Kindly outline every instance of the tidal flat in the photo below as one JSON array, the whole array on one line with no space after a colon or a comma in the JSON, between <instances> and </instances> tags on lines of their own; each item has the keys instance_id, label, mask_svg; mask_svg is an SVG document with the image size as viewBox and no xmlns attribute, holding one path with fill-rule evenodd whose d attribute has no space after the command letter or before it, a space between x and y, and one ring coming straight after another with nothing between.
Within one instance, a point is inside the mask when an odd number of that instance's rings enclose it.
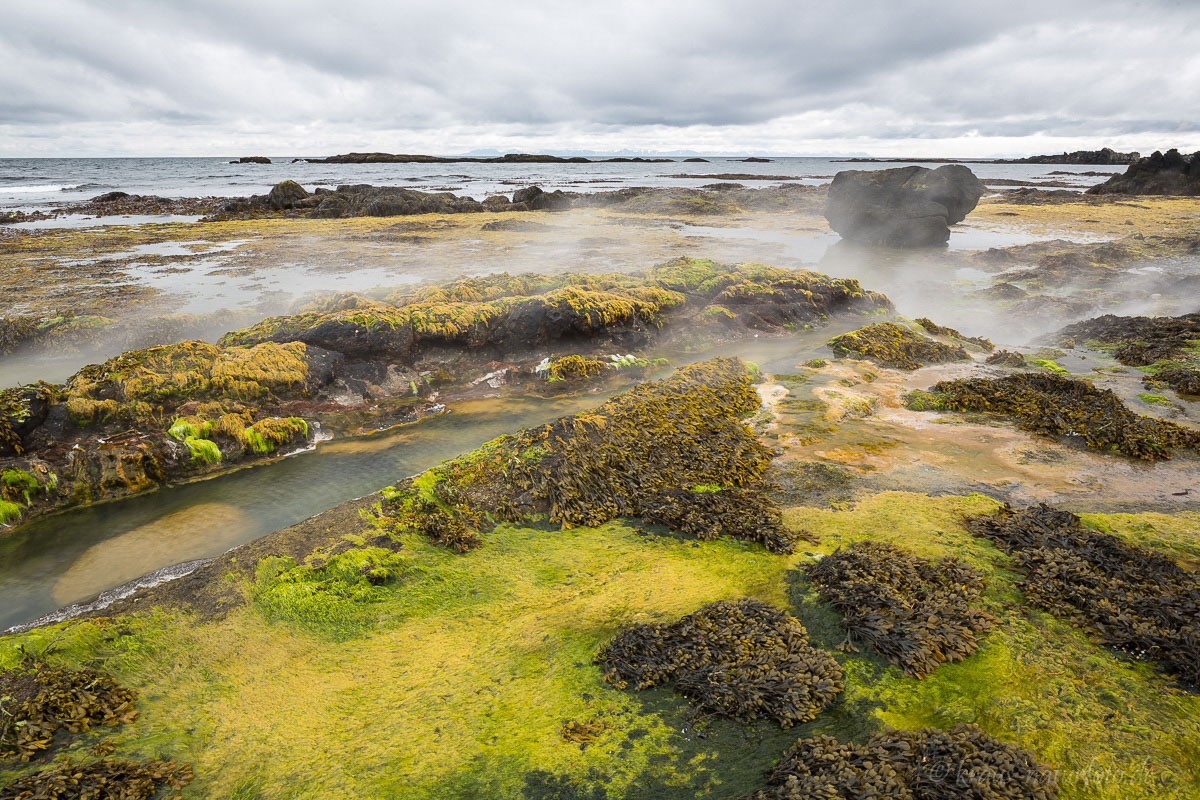
<instances>
[{"instance_id":1,"label":"tidal flat","mask_svg":"<svg viewBox=\"0 0 1200 800\"><path fill-rule=\"evenodd\" d=\"M823 192L811 188L778 208L587 209L315 219L279 217L21 230L0 237L0 376L4 377L0 593L14 629L0 640L0 785L52 780L54 770L141 776L155 787L196 798L774 798L820 771L801 741L824 736L861 780L929 785L901 755L882 779L848 754L898 732L945 731L952 758L925 739L905 744L944 760L937 798L968 784L997 797L1192 798L1200 791L1200 697L1196 693L1200 540L1200 412L1191 380L1200 364L1200 201L1190 197L987 195L941 248L862 247L839 241L822 217ZM880 615L863 621L825 599L812 569L869 541L898 548L909 567L861 573L840 588ZM1043 542L1039 561L983 531L1020 523L1039 503L1054 507L1058 551ZM90 605L97 592L183 561L187 574ZM735 620L728 600L766 602L789 621ZM72 602L73 616L21 625ZM78 696L96 674L118 687ZM934 667L916 674L908 665L916 652ZM53 678L30 690L30 666ZM1052 575L1057 600L1037 589Z\"/></svg>"}]
</instances>

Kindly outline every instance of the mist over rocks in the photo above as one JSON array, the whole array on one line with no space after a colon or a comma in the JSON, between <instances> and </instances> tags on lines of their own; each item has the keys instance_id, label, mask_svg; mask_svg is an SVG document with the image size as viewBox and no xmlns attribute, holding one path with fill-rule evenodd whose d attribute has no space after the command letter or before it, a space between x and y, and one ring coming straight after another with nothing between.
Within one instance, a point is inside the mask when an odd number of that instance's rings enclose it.
<instances>
[{"instance_id":1,"label":"mist over rocks","mask_svg":"<svg viewBox=\"0 0 1200 800\"><path fill-rule=\"evenodd\" d=\"M872 171L846 170L836 174L830 186L824 214L831 227L845 239L860 244L911 247L941 245L949 240L949 226L962 221L976 206L985 188L969 168L959 164L951 164L932 169L918 166Z\"/></svg>"},{"instance_id":2,"label":"mist over rocks","mask_svg":"<svg viewBox=\"0 0 1200 800\"><path fill-rule=\"evenodd\" d=\"M1172 195L1200 196L1200 152L1185 156L1175 148L1164 153L1157 151L1148 157L1139 159L1129 166L1125 173L1113 177L1101 185L1090 188L1087 194Z\"/></svg>"}]
</instances>

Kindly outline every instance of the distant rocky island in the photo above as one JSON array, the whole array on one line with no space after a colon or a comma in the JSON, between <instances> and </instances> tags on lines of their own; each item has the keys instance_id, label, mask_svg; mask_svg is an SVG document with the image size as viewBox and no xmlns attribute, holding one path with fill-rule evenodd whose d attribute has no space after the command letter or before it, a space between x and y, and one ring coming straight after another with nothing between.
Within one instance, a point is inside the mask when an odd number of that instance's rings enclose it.
<instances>
[{"instance_id":1,"label":"distant rocky island","mask_svg":"<svg viewBox=\"0 0 1200 800\"><path fill-rule=\"evenodd\" d=\"M1138 152L1121 153L1106 147L1096 151L1077 151L1055 155L1037 155L1024 158L999 160L999 163L1058 164L1115 165L1128 165L1137 161L1142 155Z\"/></svg>"},{"instance_id":2,"label":"distant rocky island","mask_svg":"<svg viewBox=\"0 0 1200 800\"><path fill-rule=\"evenodd\" d=\"M836 160L841 163L998 163L1025 164L1064 164L1087 165L1129 165L1137 161L1141 156L1139 152L1121 153L1106 147L1096 151L1077 151L1053 155L1037 155L1014 159L964 159L923 157L919 158L881 158L859 157Z\"/></svg>"},{"instance_id":3,"label":"distant rocky island","mask_svg":"<svg viewBox=\"0 0 1200 800\"><path fill-rule=\"evenodd\" d=\"M293 164L297 161L313 163L348 164L383 163L667 163L676 160L671 158L618 157L595 160L580 156L566 157L543 154L533 154L515 153L494 157L479 157L459 156L449 157L415 154L393 154L380 152L340 154L324 158L294 159Z\"/></svg>"}]
</instances>

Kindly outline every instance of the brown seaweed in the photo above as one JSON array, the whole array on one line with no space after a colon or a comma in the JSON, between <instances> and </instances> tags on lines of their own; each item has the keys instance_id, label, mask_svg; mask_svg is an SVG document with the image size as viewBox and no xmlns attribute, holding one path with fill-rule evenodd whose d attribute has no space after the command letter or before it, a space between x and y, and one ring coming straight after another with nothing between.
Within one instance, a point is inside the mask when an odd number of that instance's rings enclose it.
<instances>
[{"instance_id":1,"label":"brown seaweed","mask_svg":"<svg viewBox=\"0 0 1200 800\"><path fill-rule=\"evenodd\" d=\"M1020 585L1030 603L1083 628L1109 646L1141 659L1152 660L1190 686L1200 685L1200 576L1181 567L1165 554L1125 542L1118 537L1084 528L1076 515L1041 504L1018 511L1006 506L994 515L971 520L969 527L974 534L988 539L1014 559L1025 575Z\"/></svg>"},{"instance_id":2,"label":"brown seaweed","mask_svg":"<svg viewBox=\"0 0 1200 800\"><path fill-rule=\"evenodd\" d=\"M668 684L707 711L743 721L769 717L786 726L812 719L842 691L843 671L831 655L810 646L806 629L795 619L767 603L752 599L714 602L673 623L662 625L637 625L618 634L594 660L604 668L604 679L620 688L642 689Z\"/></svg>"},{"instance_id":3,"label":"brown seaweed","mask_svg":"<svg viewBox=\"0 0 1200 800\"><path fill-rule=\"evenodd\" d=\"M975 605L983 587L983 575L959 559L950 556L932 562L891 544L864 540L821 559L807 570L809 578L817 588L821 600L829 603L843 615L841 626L851 635L867 642L890 662L901 666L908 675L920 678L928 676L942 663L959 661L977 650L980 636L996 624L996 619Z\"/></svg>"},{"instance_id":4,"label":"brown seaweed","mask_svg":"<svg viewBox=\"0 0 1200 800\"><path fill-rule=\"evenodd\" d=\"M1023 749L989 736L976 725L960 724L948 730L929 728L914 731L892 730L873 734L865 745L842 743L827 735L800 740L788 750L768 778L768 786L746 797L742 800L866 800L873 797L882 800L1052 800L1058 796L1055 773Z\"/></svg>"},{"instance_id":5,"label":"brown seaweed","mask_svg":"<svg viewBox=\"0 0 1200 800\"><path fill-rule=\"evenodd\" d=\"M866 326L831 339L827 344L838 357L858 356L870 358L884 365L912 371L928 364L970 359L969 353L961 346L945 344L921 335L909 329L890 322L885 322Z\"/></svg>"},{"instance_id":6,"label":"brown seaweed","mask_svg":"<svg viewBox=\"0 0 1200 800\"><path fill-rule=\"evenodd\" d=\"M930 389L940 408L958 411L983 412L1013 418L1022 429L1042 436L1082 436L1088 446L1146 460L1167 459L1174 448L1200 449L1200 431L1163 420L1139 415L1129 410L1113 391L1097 388L1086 381L1054 374L1038 373L1010 375L995 379L977 378L938 382Z\"/></svg>"}]
</instances>

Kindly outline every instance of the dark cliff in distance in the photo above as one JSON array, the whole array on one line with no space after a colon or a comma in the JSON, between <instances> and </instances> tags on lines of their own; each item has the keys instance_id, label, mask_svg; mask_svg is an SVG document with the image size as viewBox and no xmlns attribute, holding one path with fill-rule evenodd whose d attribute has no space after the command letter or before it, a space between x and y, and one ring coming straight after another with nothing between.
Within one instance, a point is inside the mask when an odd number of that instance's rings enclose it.
<instances>
[{"instance_id":1,"label":"dark cliff in distance","mask_svg":"<svg viewBox=\"0 0 1200 800\"><path fill-rule=\"evenodd\" d=\"M340 154L320 159L296 159L313 163L353 164L364 163L666 163L675 161L669 158L618 157L595 160L580 156L565 157L542 154L527 154L519 153L493 157L447 157L413 154L395 154L376 152Z\"/></svg>"},{"instance_id":2,"label":"dark cliff in distance","mask_svg":"<svg viewBox=\"0 0 1200 800\"><path fill-rule=\"evenodd\" d=\"M997 163L1059 164L1108 165L1127 165L1135 162L1141 157L1139 152L1121 153L1106 147L1096 151L1077 151L1053 155L1039 155L1016 159L1000 159Z\"/></svg>"}]
</instances>

